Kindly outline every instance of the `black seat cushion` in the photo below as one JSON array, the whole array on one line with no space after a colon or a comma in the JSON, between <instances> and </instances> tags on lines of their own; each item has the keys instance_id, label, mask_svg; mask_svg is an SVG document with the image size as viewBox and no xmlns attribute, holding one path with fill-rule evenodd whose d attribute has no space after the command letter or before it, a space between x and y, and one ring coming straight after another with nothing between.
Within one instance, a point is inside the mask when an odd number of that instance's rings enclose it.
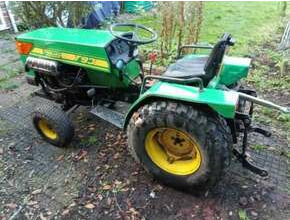
<instances>
[{"instance_id":1,"label":"black seat cushion","mask_svg":"<svg viewBox=\"0 0 290 220\"><path fill-rule=\"evenodd\" d=\"M191 56L182 58L175 63L170 65L166 72L162 75L166 77L180 78L187 79L185 78L200 77L203 81L204 85L207 85L212 78L218 73L221 64L225 53L228 46L234 46L234 40L230 34L224 33L218 43L213 47L209 56L201 57Z\"/></svg>"},{"instance_id":2,"label":"black seat cushion","mask_svg":"<svg viewBox=\"0 0 290 220\"><path fill-rule=\"evenodd\" d=\"M204 71L205 65L208 59L207 55L204 57L185 57L181 59L177 60L177 62L173 64L171 64L167 70L163 75L163 76L177 78L188 79L186 78L198 77L204 80L206 80L206 75Z\"/></svg>"}]
</instances>

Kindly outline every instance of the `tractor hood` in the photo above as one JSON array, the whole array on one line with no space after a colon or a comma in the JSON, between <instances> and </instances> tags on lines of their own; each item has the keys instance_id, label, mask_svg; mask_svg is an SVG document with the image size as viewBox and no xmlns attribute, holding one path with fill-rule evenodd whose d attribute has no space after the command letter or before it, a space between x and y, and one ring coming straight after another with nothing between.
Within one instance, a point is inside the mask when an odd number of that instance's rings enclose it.
<instances>
[{"instance_id":1,"label":"tractor hood","mask_svg":"<svg viewBox=\"0 0 290 220\"><path fill-rule=\"evenodd\" d=\"M51 27L49 28L45 28L22 34L16 37L17 41L21 42L32 43L32 47L29 52L29 56L58 61L69 64L106 72L110 72L110 62L106 50L106 46L116 38L108 31L102 30L74 29L68 28L59 28ZM25 63L27 55L22 55L21 57L23 62Z\"/></svg>"},{"instance_id":2,"label":"tractor hood","mask_svg":"<svg viewBox=\"0 0 290 220\"><path fill-rule=\"evenodd\" d=\"M94 30L84 29L66 28L62 28L50 27L48 28L43 28L19 35L16 39L22 41L34 43L42 42L46 42L47 44L54 43L58 43L63 44L61 43L97 47L104 47L111 42L115 37L109 33L111 32L104 30Z\"/></svg>"}]
</instances>

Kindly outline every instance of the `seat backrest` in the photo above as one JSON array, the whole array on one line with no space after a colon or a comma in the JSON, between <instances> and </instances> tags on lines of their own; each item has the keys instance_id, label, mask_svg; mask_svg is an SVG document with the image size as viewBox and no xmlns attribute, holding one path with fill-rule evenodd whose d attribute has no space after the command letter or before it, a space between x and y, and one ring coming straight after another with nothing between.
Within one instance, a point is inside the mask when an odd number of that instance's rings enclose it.
<instances>
[{"instance_id":1,"label":"seat backrest","mask_svg":"<svg viewBox=\"0 0 290 220\"><path fill-rule=\"evenodd\" d=\"M217 43L216 44L212 50L210 55L205 65L204 70L206 75L209 80L213 78L218 72L225 53L228 46L233 46L235 42L234 41L230 34L226 33L224 33L221 38L219 42Z\"/></svg>"}]
</instances>

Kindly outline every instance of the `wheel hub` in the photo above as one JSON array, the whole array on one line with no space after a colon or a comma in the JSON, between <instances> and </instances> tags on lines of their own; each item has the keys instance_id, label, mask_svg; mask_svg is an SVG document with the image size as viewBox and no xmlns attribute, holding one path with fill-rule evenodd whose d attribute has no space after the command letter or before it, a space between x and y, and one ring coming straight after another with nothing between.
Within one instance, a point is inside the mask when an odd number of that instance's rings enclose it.
<instances>
[{"instance_id":1,"label":"wheel hub","mask_svg":"<svg viewBox=\"0 0 290 220\"><path fill-rule=\"evenodd\" d=\"M50 125L47 121L48 120L42 119L40 119L38 123L38 126L41 131L46 137L51 139L53 140L57 139L58 136L57 133Z\"/></svg>"},{"instance_id":2,"label":"wheel hub","mask_svg":"<svg viewBox=\"0 0 290 220\"><path fill-rule=\"evenodd\" d=\"M173 129L163 129L165 130L159 132L156 136L158 142L163 148L168 157L168 162L172 163L177 160L182 160L191 159L195 158L196 154L196 152L194 149L192 141L187 137L187 135L180 131Z\"/></svg>"},{"instance_id":3,"label":"wheel hub","mask_svg":"<svg viewBox=\"0 0 290 220\"><path fill-rule=\"evenodd\" d=\"M193 138L188 134L179 130L171 128L157 128L150 131L147 136L145 145L147 152L150 157L157 165L165 170L175 174L185 175L187 173L195 171L198 169L201 163L201 156L199 151L199 147Z\"/></svg>"}]
</instances>

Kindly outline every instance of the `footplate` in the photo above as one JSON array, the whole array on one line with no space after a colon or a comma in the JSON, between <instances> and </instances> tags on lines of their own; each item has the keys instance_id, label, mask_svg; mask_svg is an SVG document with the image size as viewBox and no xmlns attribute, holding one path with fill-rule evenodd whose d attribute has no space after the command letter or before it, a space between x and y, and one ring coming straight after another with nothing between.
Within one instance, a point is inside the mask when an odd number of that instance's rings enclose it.
<instances>
[{"instance_id":1,"label":"footplate","mask_svg":"<svg viewBox=\"0 0 290 220\"><path fill-rule=\"evenodd\" d=\"M98 105L94 107L90 112L95 115L104 120L107 121L121 129L123 128L123 124L125 119L125 116L122 114L106 107L99 105Z\"/></svg>"},{"instance_id":2,"label":"footplate","mask_svg":"<svg viewBox=\"0 0 290 220\"><path fill-rule=\"evenodd\" d=\"M242 164L243 167L246 168L252 172L261 176L264 177L268 176L268 172L265 170L254 165L248 161L245 155L243 155L235 149L233 149L233 153Z\"/></svg>"}]
</instances>

